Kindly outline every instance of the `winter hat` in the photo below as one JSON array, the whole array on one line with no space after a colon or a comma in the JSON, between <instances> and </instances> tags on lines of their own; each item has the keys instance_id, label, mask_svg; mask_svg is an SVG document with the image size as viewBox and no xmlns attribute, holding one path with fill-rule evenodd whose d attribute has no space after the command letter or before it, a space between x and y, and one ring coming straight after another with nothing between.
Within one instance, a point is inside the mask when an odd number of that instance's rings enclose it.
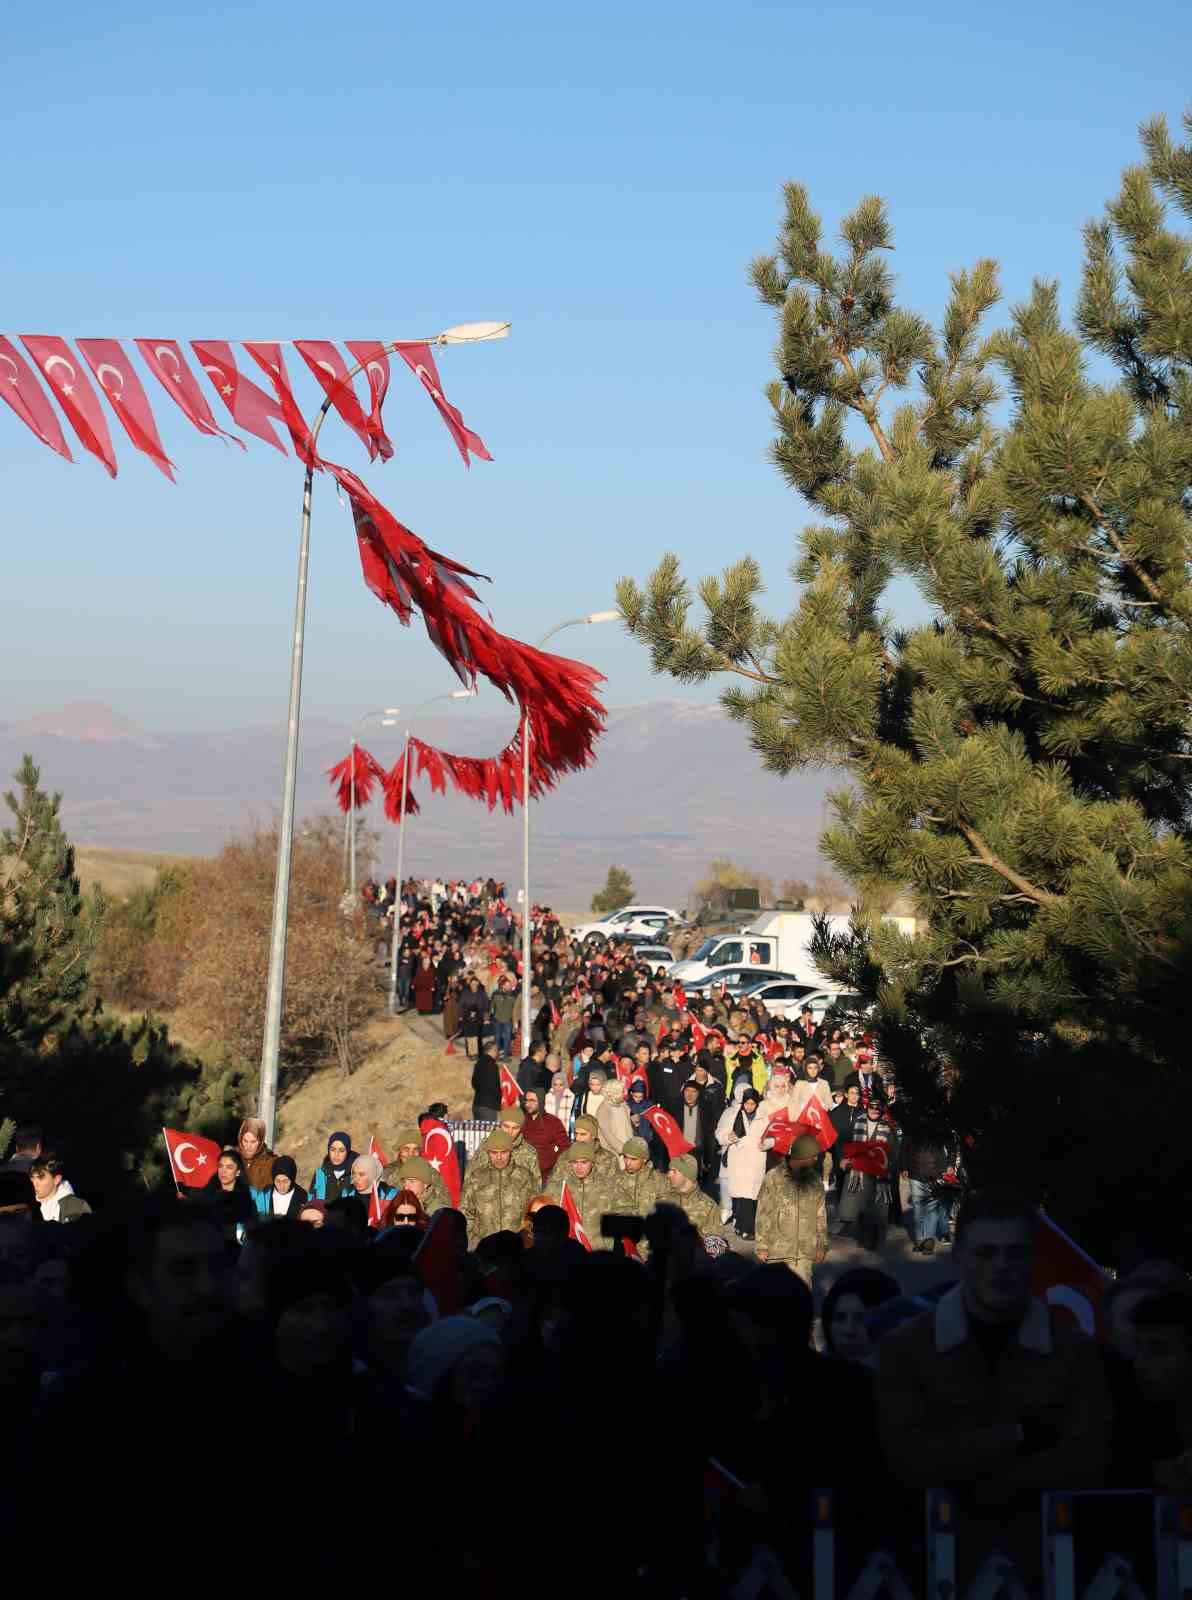
<instances>
[{"instance_id":1,"label":"winter hat","mask_svg":"<svg viewBox=\"0 0 1192 1600\"><path fill-rule=\"evenodd\" d=\"M422 1143L422 1135L418 1128L413 1127L399 1129L395 1137L393 1148L399 1150L405 1146L412 1144L421 1149Z\"/></svg>"},{"instance_id":2,"label":"winter hat","mask_svg":"<svg viewBox=\"0 0 1192 1600\"><path fill-rule=\"evenodd\" d=\"M798 1136L794 1141L788 1154L791 1161L800 1164L807 1164L817 1159L820 1152L820 1147L813 1134L805 1133Z\"/></svg>"},{"instance_id":3,"label":"winter hat","mask_svg":"<svg viewBox=\"0 0 1192 1600\"><path fill-rule=\"evenodd\" d=\"M694 1181L698 1176L698 1169L695 1157L688 1152L671 1159L670 1164L670 1170L677 1171L682 1175Z\"/></svg>"},{"instance_id":4,"label":"winter hat","mask_svg":"<svg viewBox=\"0 0 1192 1600\"><path fill-rule=\"evenodd\" d=\"M398 1168L397 1177L403 1187L406 1179L412 1178L428 1184L433 1180L434 1171L429 1162L420 1156L416 1156L409 1159Z\"/></svg>"},{"instance_id":5,"label":"winter hat","mask_svg":"<svg viewBox=\"0 0 1192 1600\"><path fill-rule=\"evenodd\" d=\"M599 1132L599 1124L594 1116L585 1114L578 1116L575 1120L576 1132L585 1131L595 1135Z\"/></svg>"},{"instance_id":6,"label":"winter hat","mask_svg":"<svg viewBox=\"0 0 1192 1600\"><path fill-rule=\"evenodd\" d=\"M471 1316L459 1315L441 1318L416 1336L410 1347L407 1362L407 1381L409 1388L425 1399L432 1399L442 1381L464 1357L482 1346L500 1347L499 1335L481 1321Z\"/></svg>"},{"instance_id":7,"label":"winter hat","mask_svg":"<svg viewBox=\"0 0 1192 1600\"><path fill-rule=\"evenodd\" d=\"M581 1143L573 1143L563 1154L561 1159L569 1165L573 1165L578 1161L586 1161L593 1164L595 1160L595 1151L593 1146Z\"/></svg>"},{"instance_id":8,"label":"winter hat","mask_svg":"<svg viewBox=\"0 0 1192 1600\"><path fill-rule=\"evenodd\" d=\"M293 1157L286 1155L275 1156L272 1166L272 1176L275 1180L279 1176L287 1176L292 1182L296 1182L297 1174L297 1166Z\"/></svg>"},{"instance_id":9,"label":"winter hat","mask_svg":"<svg viewBox=\"0 0 1192 1600\"><path fill-rule=\"evenodd\" d=\"M752 1101L756 1107L760 1102L760 1095L751 1083L746 1085L741 1100L742 1107L747 1102Z\"/></svg>"},{"instance_id":10,"label":"winter hat","mask_svg":"<svg viewBox=\"0 0 1192 1600\"><path fill-rule=\"evenodd\" d=\"M327 1209L326 1202L316 1199L309 1199L301 1205L299 1216L306 1211L317 1211L325 1220Z\"/></svg>"},{"instance_id":11,"label":"winter hat","mask_svg":"<svg viewBox=\"0 0 1192 1600\"><path fill-rule=\"evenodd\" d=\"M501 1124L509 1124L521 1127L524 1122L524 1112L519 1106L511 1106L501 1108L498 1119Z\"/></svg>"},{"instance_id":12,"label":"winter hat","mask_svg":"<svg viewBox=\"0 0 1192 1600\"><path fill-rule=\"evenodd\" d=\"M484 1140L482 1148L489 1152L511 1152L514 1148L514 1139L501 1128L497 1128Z\"/></svg>"},{"instance_id":13,"label":"winter hat","mask_svg":"<svg viewBox=\"0 0 1192 1600\"><path fill-rule=\"evenodd\" d=\"M632 1137L624 1142L621 1153L625 1157L636 1158L646 1160L649 1156L649 1148L647 1142L639 1137Z\"/></svg>"}]
</instances>

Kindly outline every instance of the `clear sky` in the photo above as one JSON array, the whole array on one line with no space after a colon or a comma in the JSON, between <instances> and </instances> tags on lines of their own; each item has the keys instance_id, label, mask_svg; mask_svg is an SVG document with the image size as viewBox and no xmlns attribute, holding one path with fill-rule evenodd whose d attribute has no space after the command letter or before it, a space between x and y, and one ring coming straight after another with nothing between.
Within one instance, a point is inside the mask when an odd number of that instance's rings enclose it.
<instances>
[{"instance_id":1,"label":"clear sky","mask_svg":"<svg viewBox=\"0 0 1192 1600\"><path fill-rule=\"evenodd\" d=\"M512 319L509 342L444 354L445 389L496 457L466 472L424 394L396 369L386 412L397 458L364 474L393 510L436 546L492 575L492 613L503 630L532 639L558 619L610 604L615 579L678 547L695 575L751 549L782 602L801 507L765 461L772 322L746 285L745 263L774 240L784 179L802 179L830 223L870 190L889 200L905 301L928 315L939 310L949 270L986 253L1000 258L1010 300L1037 274L1060 276L1069 299L1079 271L1081 223L1099 211L1135 152L1138 121L1192 99L1189 9L1171 0L1136 9L1101 3L871 6L610 0L596 9L532 3L316 6L304 0L247 0L188 8L62 0L49 12L25 4L5 17L2 322L6 332L191 338L398 338L473 319ZM301 469L254 441L246 455L199 436L162 398L154 405L180 480L173 488L120 437L115 484L90 457L62 464L6 410L0 418L4 540L0 720L76 698L104 699L144 726L256 724L284 719ZM349 514L324 480L316 488L306 708L335 719L454 686L419 628L404 632L362 587ZM611 705L674 693L615 626L558 641L606 670ZM337 425L324 433L328 454L360 468L357 442Z\"/></svg>"}]
</instances>

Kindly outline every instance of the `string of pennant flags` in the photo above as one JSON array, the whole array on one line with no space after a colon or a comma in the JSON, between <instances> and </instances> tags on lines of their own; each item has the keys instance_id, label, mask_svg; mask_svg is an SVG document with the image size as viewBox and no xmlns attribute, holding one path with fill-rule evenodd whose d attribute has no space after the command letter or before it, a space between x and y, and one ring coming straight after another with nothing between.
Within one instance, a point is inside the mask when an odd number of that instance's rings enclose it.
<instances>
[{"instance_id":1,"label":"string of pennant flags","mask_svg":"<svg viewBox=\"0 0 1192 1600\"><path fill-rule=\"evenodd\" d=\"M194 360L235 427L287 454L277 423L307 470L329 472L351 507L364 583L405 627L419 614L430 640L469 689L482 676L521 711L517 732L503 750L491 758L458 757L411 738L404 799L401 793L401 762L388 772L358 747L328 773L343 811L351 807L354 762L356 807L366 805L379 782L392 820L419 811L408 781L411 771L427 779L433 793L455 790L510 812L523 801L523 738L529 733L529 796L546 793L564 774L590 766L606 714L595 690L603 675L578 662L537 649L501 633L482 612L474 583L491 580L432 548L394 516L353 471L317 454L312 434L292 388L281 341L241 341L243 349L268 382L265 389L242 370L230 340L190 340ZM103 339L19 334L29 362L11 338L0 336L0 397L45 445L69 462L74 458L49 395L53 396L80 445L116 477L117 460L101 396L131 442L173 482L175 466L166 453L146 388L125 345L132 343L155 381L198 432L246 447L243 439L220 424L180 341L167 339ZM390 382L390 348L427 392L465 463L492 458L484 442L446 398L431 343L455 341L443 334L436 340L343 342L368 385L368 410L354 390L349 363L333 340L288 341L322 388L325 399L363 446L371 462L388 461L395 453L382 416Z\"/></svg>"}]
</instances>

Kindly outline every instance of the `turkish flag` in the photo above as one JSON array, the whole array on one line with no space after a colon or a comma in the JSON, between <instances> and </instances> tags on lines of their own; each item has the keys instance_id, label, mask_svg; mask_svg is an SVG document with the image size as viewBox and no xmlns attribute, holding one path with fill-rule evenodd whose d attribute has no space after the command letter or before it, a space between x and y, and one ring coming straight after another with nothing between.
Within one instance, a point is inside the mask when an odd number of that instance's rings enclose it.
<instances>
[{"instance_id":1,"label":"turkish flag","mask_svg":"<svg viewBox=\"0 0 1192 1600\"><path fill-rule=\"evenodd\" d=\"M384 1203L381 1196L379 1185L374 1183L370 1191L369 1199L368 1220L367 1226L371 1229L381 1229L384 1225Z\"/></svg>"},{"instance_id":2,"label":"turkish flag","mask_svg":"<svg viewBox=\"0 0 1192 1600\"><path fill-rule=\"evenodd\" d=\"M172 1129L162 1129L174 1178L177 1185L201 1189L215 1174L221 1147L215 1142L202 1136Z\"/></svg>"},{"instance_id":3,"label":"turkish flag","mask_svg":"<svg viewBox=\"0 0 1192 1600\"><path fill-rule=\"evenodd\" d=\"M269 419L285 420L281 406L248 378L239 372L229 342L216 340L190 342L203 368L236 424L286 454L285 447L273 431Z\"/></svg>"},{"instance_id":4,"label":"turkish flag","mask_svg":"<svg viewBox=\"0 0 1192 1600\"><path fill-rule=\"evenodd\" d=\"M461 1180L457 1153L453 1136L446 1124L439 1119L425 1121L422 1127L422 1155L443 1180L453 1207L458 1209L461 1191Z\"/></svg>"},{"instance_id":5,"label":"turkish flag","mask_svg":"<svg viewBox=\"0 0 1192 1600\"><path fill-rule=\"evenodd\" d=\"M380 1145L375 1136L371 1136L368 1149L368 1153L379 1160L383 1169L390 1164Z\"/></svg>"},{"instance_id":6,"label":"turkish flag","mask_svg":"<svg viewBox=\"0 0 1192 1600\"><path fill-rule=\"evenodd\" d=\"M147 455L170 481L174 482L173 465L165 453L148 398L129 357L117 341L109 339L80 339L76 342L126 433L136 448Z\"/></svg>"},{"instance_id":7,"label":"turkish flag","mask_svg":"<svg viewBox=\"0 0 1192 1600\"><path fill-rule=\"evenodd\" d=\"M74 461L56 415L33 373L17 350L6 337L0 337L0 395L42 442L69 461Z\"/></svg>"},{"instance_id":8,"label":"turkish flag","mask_svg":"<svg viewBox=\"0 0 1192 1600\"><path fill-rule=\"evenodd\" d=\"M447 401L442 391L440 376L429 344L399 345L398 352L426 389L456 443L466 466L470 466L470 453L488 461L493 459L483 441L465 425L461 413Z\"/></svg>"},{"instance_id":9,"label":"turkish flag","mask_svg":"<svg viewBox=\"0 0 1192 1600\"><path fill-rule=\"evenodd\" d=\"M551 1014L552 1026L559 1027L561 1020L561 1015L556 1004L551 1000Z\"/></svg>"},{"instance_id":10,"label":"turkish flag","mask_svg":"<svg viewBox=\"0 0 1192 1600\"><path fill-rule=\"evenodd\" d=\"M501 1109L507 1109L520 1103L521 1091L516 1079L507 1066L501 1063L500 1071Z\"/></svg>"},{"instance_id":11,"label":"turkish flag","mask_svg":"<svg viewBox=\"0 0 1192 1600\"><path fill-rule=\"evenodd\" d=\"M384 462L393 456L394 448L383 428L382 409L389 385L390 371L388 354L380 341L346 341L346 347L358 362L364 362L370 390L371 410L365 421L366 430L376 445L376 452Z\"/></svg>"},{"instance_id":12,"label":"turkish flag","mask_svg":"<svg viewBox=\"0 0 1192 1600\"><path fill-rule=\"evenodd\" d=\"M136 344L146 364L188 419L199 431L210 436L231 440L244 450L244 441L218 426L206 400L176 341L170 340L136 339Z\"/></svg>"},{"instance_id":13,"label":"turkish flag","mask_svg":"<svg viewBox=\"0 0 1192 1600\"><path fill-rule=\"evenodd\" d=\"M591 1251L593 1247L580 1218L580 1214L566 1181L564 1181L561 1193L561 1204L569 1219L569 1237L578 1240L586 1250Z\"/></svg>"},{"instance_id":14,"label":"turkish flag","mask_svg":"<svg viewBox=\"0 0 1192 1600\"><path fill-rule=\"evenodd\" d=\"M1040 1209L1036 1229L1032 1292L1047 1303L1053 1318L1065 1318L1089 1335L1103 1340L1105 1334L1103 1295L1109 1279L1099 1266Z\"/></svg>"},{"instance_id":15,"label":"turkish flag","mask_svg":"<svg viewBox=\"0 0 1192 1600\"><path fill-rule=\"evenodd\" d=\"M459 1308L460 1296L458 1251L456 1221L446 1210L439 1210L431 1219L428 1227L412 1258L412 1263L426 1288L434 1296L440 1316L454 1315Z\"/></svg>"},{"instance_id":16,"label":"turkish flag","mask_svg":"<svg viewBox=\"0 0 1192 1600\"><path fill-rule=\"evenodd\" d=\"M887 1147L879 1141L852 1141L844 1144L841 1150L842 1157L850 1162L853 1170L880 1179L885 1179L890 1175L888 1153Z\"/></svg>"},{"instance_id":17,"label":"turkish flag","mask_svg":"<svg viewBox=\"0 0 1192 1600\"><path fill-rule=\"evenodd\" d=\"M378 453L378 445L348 376L348 367L335 344L329 341L309 340L295 340L294 345L313 374L340 417L364 444L371 460L375 460Z\"/></svg>"},{"instance_id":18,"label":"turkish flag","mask_svg":"<svg viewBox=\"0 0 1192 1600\"><path fill-rule=\"evenodd\" d=\"M819 1099L812 1098L807 1101L794 1125L796 1129L801 1126L807 1128L814 1135L822 1150L830 1149L837 1142L838 1132Z\"/></svg>"},{"instance_id":19,"label":"turkish flag","mask_svg":"<svg viewBox=\"0 0 1192 1600\"><path fill-rule=\"evenodd\" d=\"M635 1063L630 1057L617 1058L615 1065L616 1076L624 1088L626 1097L628 1096L629 1086L635 1073Z\"/></svg>"},{"instance_id":20,"label":"turkish flag","mask_svg":"<svg viewBox=\"0 0 1192 1600\"><path fill-rule=\"evenodd\" d=\"M282 417L290 433L295 450L301 460L309 466L318 467L319 463L304 416L293 394L279 343L246 341L243 346L271 380L282 409Z\"/></svg>"},{"instance_id":21,"label":"turkish flag","mask_svg":"<svg viewBox=\"0 0 1192 1600\"><path fill-rule=\"evenodd\" d=\"M642 1114L663 1143L670 1158L674 1158L680 1155L691 1152L694 1148L684 1137L674 1117L659 1106L654 1106L645 1110Z\"/></svg>"},{"instance_id":22,"label":"turkish flag","mask_svg":"<svg viewBox=\"0 0 1192 1600\"><path fill-rule=\"evenodd\" d=\"M707 1032L698 1021L693 1020L691 1024L692 1045L693 1049L697 1052L703 1049L707 1036Z\"/></svg>"},{"instance_id":23,"label":"turkish flag","mask_svg":"<svg viewBox=\"0 0 1192 1600\"><path fill-rule=\"evenodd\" d=\"M117 475L117 465L107 425L100 402L84 373L79 370L77 357L64 340L55 336L22 336L21 339L61 406L84 448L99 459L113 478Z\"/></svg>"},{"instance_id":24,"label":"turkish flag","mask_svg":"<svg viewBox=\"0 0 1192 1600\"><path fill-rule=\"evenodd\" d=\"M628 1096L634 1082L641 1081L648 1096L650 1092L650 1086L647 1072L645 1068L635 1064L625 1085L626 1098Z\"/></svg>"},{"instance_id":25,"label":"turkish flag","mask_svg":"<svg viewBox=\"0 0 1192 1600\"><path fill-rule=\"evenodd\" d=\"M799 1125L791 1121L787 1110L784 1108L770 1117L763 1135L763 1140L773 1139L773 1150L783 1155L788 1153L799 1131Z\"/></svg>"},{"instance_id":26,"label":"turkish flag","mask_svg":"<svg viewBox=\"0 0 1192 1600\"><path fill-rule=\"evenodd\" d=\"M673 1001L675 1006L681 1013L685 1013L688 1008L688 1003L684 988L681 983L676 982L673 989Z\"/></svg>"}]
</instances>

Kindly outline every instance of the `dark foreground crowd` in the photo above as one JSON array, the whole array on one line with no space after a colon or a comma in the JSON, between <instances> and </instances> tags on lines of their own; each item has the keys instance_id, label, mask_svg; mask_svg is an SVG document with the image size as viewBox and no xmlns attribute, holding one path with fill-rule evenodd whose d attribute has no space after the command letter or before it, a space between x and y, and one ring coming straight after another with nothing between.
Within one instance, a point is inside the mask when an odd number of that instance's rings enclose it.
<instances>
[{"instance_id":1,"label":"dark foreground crowd","mask_svg":"<svg viewBox=\"0 0 1192 1600\"><path fill-rule=\"evenodd\" d=\"M681 1209L663 1204L634 1226L623 1216L608 1225L636 1249L584 1250L561 1207L543 1204L524 1224L474 1238L457 1210L370 1230L365 1200L336 1199L314 1227L290 1215L265 1217L236 1245L208 1206L151 1195L119 1215L44 1218L21 1156L0 1172L0 1513L6 1551L35 1548L60 1583L132 1567L211 1577L214 1547L240 1551L226 1577L275 1590L393 1580L399 1589L492 1592L723 1594L759 1544L770 1545L794 1584L807 1593L811 1490L838 1486L842 1570L855 1572L877 1545L892 1547L908 1573L921 1561L922 1489L955 1487L967 1549L1008 1548L1028 1575L1038 1558L1038 1491L1110 1485L1192 1489L1192 1303L1182 1271L1152 1262L1115 1284L1106 1306L1109 1340L1100 1346L1050 1315L1030 1293L1035 1214L1011 1195L971 1194L958 1213L954 1251L956 1282L929 1302L910 1302L883 1272L865 1267L837 1279L823 1302L817 1351L810 1289L789 1267L709 1248Z\"/></svg>"}]
</instances>

